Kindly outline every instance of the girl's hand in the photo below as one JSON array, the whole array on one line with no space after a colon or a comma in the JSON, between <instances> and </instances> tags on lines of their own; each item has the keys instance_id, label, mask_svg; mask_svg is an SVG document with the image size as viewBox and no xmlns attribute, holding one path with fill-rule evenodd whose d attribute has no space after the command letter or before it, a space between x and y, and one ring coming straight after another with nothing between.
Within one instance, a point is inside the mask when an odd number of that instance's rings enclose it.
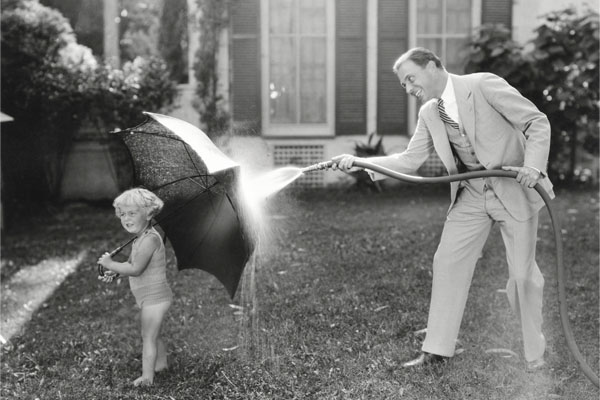
<instances>
[{"instance_id":1,"label":"girl's hand","mask_svg":"<svg viewBox=\"0 0 600 400\"><path fill-rule=\"evenodd\" d=\"M98 259L97 263L101 265L106 268L108 268L108 266L112 261L112 259L110 253L106 252Z\"/></svg>"},{"instance_id":2,"label":"girl's hand","mask_svg":"<svg viewBox=\"0 0 600 400\"><path fill-rule=\"evenodd\" d=\"M98 259L97 263L102 266L105 270L103 276L98 275L98 279L106 283L112 282L114 278L118 275L117 273L108 269L108 266L112 263L112 259L110 253L106 252Z\"/></svg>"},{"instance_id":3,"label":"girl's hand","mask_svg":"<svg viewBox=\"0 0 600 400\"><path fill-rule=\"evenodd\" d=\"M111 283L118 274L112 271L108 270L106 270L105 272L104 270L104 275L100 276L99 274L98 279L106 283Z\"/></svg>"}]
</instances>

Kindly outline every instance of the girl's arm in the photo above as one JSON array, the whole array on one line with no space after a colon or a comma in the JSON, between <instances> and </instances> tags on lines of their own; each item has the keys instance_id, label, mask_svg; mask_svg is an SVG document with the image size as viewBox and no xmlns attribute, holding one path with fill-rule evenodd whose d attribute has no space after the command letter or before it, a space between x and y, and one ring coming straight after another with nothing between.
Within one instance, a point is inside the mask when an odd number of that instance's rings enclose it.
<instances>
[{"instance_id":1,"label":"girl's arm","mask_svg":"<svg viewBox=\"0 0 600 400\"><path fill-rule=\"evenodd\" d=\"M113 261L108 252L102 255L98 261L102 266L110 270L125 276L139 276L145 271L155 250L160 247L160 239L155 235L147 235L140 239L139 247L136 253L136 257L129 262L122 262L124 263Z\"/></svg>"}]
</instances>

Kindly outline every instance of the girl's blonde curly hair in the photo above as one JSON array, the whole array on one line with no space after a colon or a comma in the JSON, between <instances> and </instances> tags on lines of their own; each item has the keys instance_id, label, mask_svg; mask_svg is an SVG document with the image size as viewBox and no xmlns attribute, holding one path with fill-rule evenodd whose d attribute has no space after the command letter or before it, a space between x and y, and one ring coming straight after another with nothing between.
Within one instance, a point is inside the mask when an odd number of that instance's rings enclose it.
<instances>
[{"instance_id":1,"label":"girl's blonde curly hair","mask_svg":"<svg viewBox=\"0 0 600 400\"><path fill-rule=\"evenodd\" d=\"M115 213L118 217L120 214L120 208L123 206L136 206L145 210L148 216L152 217L152 218L159 214L164 205L163 201L151 191L143 188L134 188L125 191L113 200L113 206L115 209Z\"/></svg>"}]
</instances>

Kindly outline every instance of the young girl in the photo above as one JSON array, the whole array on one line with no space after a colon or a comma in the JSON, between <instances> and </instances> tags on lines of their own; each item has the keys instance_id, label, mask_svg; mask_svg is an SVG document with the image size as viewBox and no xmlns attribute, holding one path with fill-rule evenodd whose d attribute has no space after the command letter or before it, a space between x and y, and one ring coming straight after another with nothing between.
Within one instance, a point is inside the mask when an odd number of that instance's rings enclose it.
<instances>
[{"instance_id":1,"label":"young girl","mask_svg":"<svg viewBox=\"0 0 600 400\"><path fill-rule=\"evenodd\" d=\"M166 262L164 245L160 235L151 225L151 219L160 212L164 203L153 193L145 189L135 188L124 192L114 200L113 205L122 225L127 232L136 235L128 262L121 263L113 261L109 253L105 253L99 258L98 263L110 271L129 277L130 288L141 311L141 328L143 343L142 366L142 375L133 382L135 386L152 384L155 373L167 367L167 358L165 346L159 337L159 333L162 322L172 302L172 293L166 278Z\"/></svg>"}]
</instances>

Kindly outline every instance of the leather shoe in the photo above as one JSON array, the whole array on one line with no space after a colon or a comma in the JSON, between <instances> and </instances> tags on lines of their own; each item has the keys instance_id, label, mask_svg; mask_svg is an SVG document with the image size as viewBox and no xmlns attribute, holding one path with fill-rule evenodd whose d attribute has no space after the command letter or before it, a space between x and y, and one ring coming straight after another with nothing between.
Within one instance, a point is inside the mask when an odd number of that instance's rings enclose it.
<instances>
[{"instance_id":1,"label":"leather shoe","mask_svg":"<svg viewBox=\"0 0 600 400\"><path fill-rule=\"evenodd\" d=\"M527 368L528 372L534 372L544 368L546 364L546 363L543 357L541 357L538 359L527 363Z\"/></svg>"},{"instance_id":2,"label":"leather shoe","mask_svg":"<svg viewBox=\"0 0 600 400\"><path fill-rule=\"evenodd\" d=\"M413 360L403 363L402 366L404 368L419 367L424 366L428 366L440 364L445 362L450 358L443 356L426 352L422 352L419 357Z\"/></svg>"}]
</instances>

